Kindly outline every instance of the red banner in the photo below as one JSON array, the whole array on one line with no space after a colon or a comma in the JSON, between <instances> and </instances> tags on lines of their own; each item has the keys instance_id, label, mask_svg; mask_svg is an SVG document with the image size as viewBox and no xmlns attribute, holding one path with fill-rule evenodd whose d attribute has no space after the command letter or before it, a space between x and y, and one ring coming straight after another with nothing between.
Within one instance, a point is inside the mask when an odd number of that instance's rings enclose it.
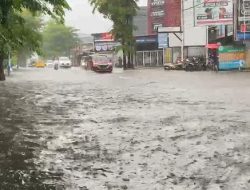
<instances>
[{"instance_id":1,"label":"red banner","mask_svg":"<svg viewBox=\"0 0 250 190\"><path fill-rule=\"evenodd\" d=\"M91 35L94 37L94 41L114 41L114 38L112 34L110 33L96 33Z\"/></svg>"},{"instance_id":2,"label":"red banner","mask_svg":"<svg viewBox=\"0 0 250 190\"><path fill-rule=\"evenodd\" d=\"M155 34L157 31L158 27L180 27L181 25L181 0L148 0L148 33L151 34Z\"/></svg>"}]
</instances>

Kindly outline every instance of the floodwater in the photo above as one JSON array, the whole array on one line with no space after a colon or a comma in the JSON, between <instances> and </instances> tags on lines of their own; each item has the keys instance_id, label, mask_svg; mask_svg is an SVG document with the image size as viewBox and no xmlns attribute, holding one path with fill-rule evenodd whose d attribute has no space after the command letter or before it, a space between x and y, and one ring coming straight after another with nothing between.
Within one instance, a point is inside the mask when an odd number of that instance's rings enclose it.
<instances>
[{"instance_id":1,"label":"floodwater","mask_svg":"<svg viewBox=\"0 0 250 190\"><path fill-rule=\"evenodd\" d=\"M250 190L250 73L228 72L219 73L207 72L166 72L160 69L151 69L128 71L115 70L113 74L99 74L72 68L68 70L38 69L23 69L15 72L4 82L0 83L0 190L139 190Z\"/></svg>"}]
</instances>

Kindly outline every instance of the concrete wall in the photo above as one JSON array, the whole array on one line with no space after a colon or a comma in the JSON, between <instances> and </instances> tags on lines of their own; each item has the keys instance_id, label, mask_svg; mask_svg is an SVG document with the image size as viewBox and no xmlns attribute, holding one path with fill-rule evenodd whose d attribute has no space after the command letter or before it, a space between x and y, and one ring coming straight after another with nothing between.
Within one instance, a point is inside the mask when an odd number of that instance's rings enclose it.
<instances>
[{"instance_id":1,"label":"concrete wall","mask_svg":"<svg viewBox=\"0 0 250 190\"><path fill-rule=\"evenodd\" d=\"M169 33L169 46L172 47L180 47L182 43L181 42L173 33ZM175 33L181 40L182 37L180 33L179 33Z\"/></svg>"},{"instance_id":2,"label":"concrete wall","mask_svg":"<svg viewBox=\"0 0 250 190\"><path fill-rule=\"evenodd\" d=\"M205 47L189 47L188 46L187 51L188 56L192 56L190 57L195 56L205 56L206 55L206 51Z\"/></svg>"}]
</instances>

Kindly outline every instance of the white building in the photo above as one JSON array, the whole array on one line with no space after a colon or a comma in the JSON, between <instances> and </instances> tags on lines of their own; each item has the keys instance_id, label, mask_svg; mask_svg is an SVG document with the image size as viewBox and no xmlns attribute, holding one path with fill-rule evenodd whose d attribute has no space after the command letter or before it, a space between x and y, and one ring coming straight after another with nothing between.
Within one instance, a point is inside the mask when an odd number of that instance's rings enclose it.
<instances>
[{"instance_id":1,"label":"white building","mask_svg":"<svg viewBox=\"0 0 250 190\"><path fill-rule=\"evenodd\" d=\"M183 13L184 33L184 56L196 56L205 55L205 51L206 39L207 36L206 31L206 27L195 27L194 24L194 17L193 0L183 0ZM174 33L179 37L176 37L173 33L169 33L169 47L172 48L172 58L174 62L178 56L181 57L181 45L182 43L180 39L182 38L182 37L181 33Z\"/></svg>"}]
</instances>

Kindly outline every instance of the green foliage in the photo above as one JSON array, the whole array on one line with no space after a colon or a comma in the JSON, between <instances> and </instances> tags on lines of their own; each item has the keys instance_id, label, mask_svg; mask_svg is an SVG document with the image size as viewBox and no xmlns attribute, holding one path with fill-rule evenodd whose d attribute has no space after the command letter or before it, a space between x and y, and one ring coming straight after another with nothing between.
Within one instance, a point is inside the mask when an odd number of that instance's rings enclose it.
<instances>
[{"instance_id":1,"label":"green foliage","mask_svg":"<svg viewBox=\"0 0 250 190\"><path fill-rule=\"evenodd\" d=\"M30 12L26 10L27 11L22 12L22 14L21 15L24 20L23 27L25 30L26 31L21 31L21 33L24 32L23 34L26 38L26 39L22 41L22 44L21 49L23 48L28 50L30 51L34 50L38 52L40 52L40 49L42 41L41 31L42 25L42 20L40 14L36 15L31 14Z\"/></svg>"},{"instance_id":2,"label":"green foliage","mask_svg":"<svg viewBox=\"0 0 250 190\"><path fill-rule=\"evenodd\" d=\"M125 53L129 54L133 50L132 46L134 45L133 30L134 27L132 21L133 16L135 16L137 12L138 8L137 4L137 0L89 0L90 4L94 7L93 11L97 10L101 13L107 18L113 21L113 28L111 32L112 32L115 38L115 39L120 41L122 45L121 48Z\"/></svg>"},{"instance_id":3,"label":"green foliage","mask_svg":"<svg viewBox=\"0 0 250 190\"><path fill-rule=\"evenodd\" d=\"M50 16L62 22L63 22L64 12L65 9L70 9L70 8L66 0L1 0L0 3L0 80L5 80L3 69L3 61L6 56L7 52L11 50L14 51L19 51L21 47L26 47L30 50L38 51L41 44L39 32L34 29L35 28L32 24L32 22L29 23L23 16L22 13L27 10L31 12L33 15L40 14L45 14Z\"/></svg>"},{"instance_id":4,"label":"green foliage","mask_svg":"<svg viewBox=\"0 0 250 190\"><path fill-rule=\"evenodd\" d=\"M42 25L42 21L40 17L32 14L29 11L25 10L20 14L13 14L10 18L9 16L8 24L5 28L0 25L0 29L2 37L1 39L0 37L0 44L2 44L2 46L1 50L3 54L7 54L8 50L12 52L12 55L16 54L18 58L18 64L25 64L26 60L34 51L39 52L40 52L41 43L42 37L40 33L40 30ZM16 21L14 20L16 17L20 19L20 21Z\"/></svg>"},{"instance_id":5,"label":"green foliage","mask_svg":"<svg viewBox=\"0 0 250 190\"><path fill-rule=\"evenodd\" d=\"M133 27L131 20L132 21L133 16L135 16L137 12L138 8L137 4L137 0L89 0L90 4L94 6L94 7L93 11L97 10L101 13L107 18L114 22L114 33L115 37L120 38L122 38L127 35L124 34L129 32L131 35L131 30Z\"/></svg>"},{"instance_id":6,"label":"green foliage","mask_svg":"<svg viewBox=\"0 0 250 190\"><path fill-rule=\"evenodd\" d=\"M60 20L63 21L64 11L66 9L70 9L70 8L66 0L5 0L0 2L0 20L2 25L7 24L8 24L8 20L10 12L22 12L24 8L25 9L31 11L32 13L36 13L38 12L44 14L49 15L52 17Z\"/></svg>"},{"instance_id":7,"label":"green foliage","mask_svg":"<svg viewBox=\"0 0 250 190\"><path fill-rule=\"evenodd\" d=\"M22 45L18 47L15 51L15 54L17 58L17 64L21 66L25 66L26 64L27 59L32 55L34 51L38 53L38 54L42 54L41 53L42 40L41 29L43 25L42 19L40 14L32 14L30 11L24 10L21 15L25 22L24 23L24 28L30 29L29 30L29 36L26 40L22 42Z\"/></svg>"},{"instance_id":8,"label":"green foliage","mask_svg":"<svg viewBox=\"0 0 250 190\"><path fill-rule=\"evenodd\" d=\"M43 52L45 57L47 58L51 58L59 56L69 56L70 54L70 50L77 45L80 41L80 40L77 34L76 35L77 30L71 27L66 26L63 24L52 21L50 21L46 26L42 34L43 34Z\"/></svg>"},{"instance_id":9,"label":"green foliage","mask_svg":"<svg viewBox=\"0 0 250 190\"><path fill-rule=\"evenodd\" d=\"M36 21L31 18L37 14L46 14L51 16L63 22L64 9L69 9L69 5L67 4L66 0L5 0L0 2L0 51L3 53L11 47L11 49L17 49L22 46L28 43L30 45L30 49L38 50L40 45L41 45L38 33L36 30L38 27L34 25ZM28 14L32 13L33 14L28 16ZM30 13L26 13L28 10Z\"/></svg>"}]
</instances>

